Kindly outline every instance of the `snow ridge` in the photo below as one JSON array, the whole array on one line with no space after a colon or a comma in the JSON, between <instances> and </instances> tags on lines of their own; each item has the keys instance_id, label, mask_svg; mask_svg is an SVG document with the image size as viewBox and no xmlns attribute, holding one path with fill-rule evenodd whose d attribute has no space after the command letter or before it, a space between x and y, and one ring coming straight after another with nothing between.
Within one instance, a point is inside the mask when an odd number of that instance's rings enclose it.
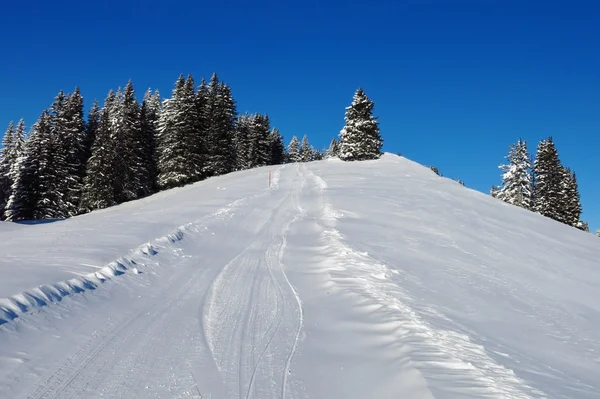
<instances>
[{"instance_id":1,"label":"snow ridge","mask_svg":"<svg viewBox=\"0 0 600 399\"><path fill-rule=\"evenodd\" d=\"M385 320L392 320L381 327L390 336L396 337L394 344L424 376L431 391L435 396L445 396L454 392L461 392L461 387L471 386L471 396L481 398L509 398L514 399L545 398L546 394L527 385L515 375L513 371L502 366L489 356L483 346L471 342L470 338L465 334L433 327L409 305L413 300L395 283L389 280L390 276L400 272L390 269L367 253L357 251L346 243L343 236L336 228L337 220L343 217L343 213L335 209L326 199L327 183L310 171L310 176L323 193L324 202L322 212L322 237L335 255L334 263L338 266L330 269L331 280L349 296L359 296L355 300L362 305L367 306L372 313L382 312ZM428 312L436 312L432 308ZM440 380L439 376L447 376Z\"/></svg>"},{"instance_id":2,"label":"snow ridge","mask_svg":"<svg viewBox=\"0 0 600 399\"><path fill-rule=\"evenodd\" d=\"M40 286L12 296L7 298L0 298L0 325L7 323L27 313L60 301L67 296L97 289L99 285L112 279L130 272L129 274L136 274L151 261L153 257L163 250L166 246L174 244L184 239L187 231L192 228L195 232L201 232L203 224L207 223L211 220L217 218L223 219L232 217L236 209L243 205L250 198L242 198L231 203L204 217L199 220L182 225L167 235L141 245L129 254L118 258L97 271L67 280ZM263 192L255 196L266 194Z\"/></svg>"}]
</instances>

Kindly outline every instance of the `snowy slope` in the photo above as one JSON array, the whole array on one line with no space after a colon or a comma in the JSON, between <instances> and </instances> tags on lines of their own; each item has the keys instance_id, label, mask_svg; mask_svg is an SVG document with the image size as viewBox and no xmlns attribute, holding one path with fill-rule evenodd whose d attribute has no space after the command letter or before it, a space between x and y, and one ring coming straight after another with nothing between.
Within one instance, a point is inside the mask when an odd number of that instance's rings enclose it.
<instances>
[{"instance_id":1,"label":"snowy slope","mask_svg":"<svg viewBox=\"0 0 600 399\"><path fill-rule=\"evenodd\" d=\"M0 224L0 247L4 256L0 265L0 331L0 397L15 398L201 398L599 398L600 389L600 239L465 188L406 159L387 154L380 160L353 164L334 160L272 168L275 185L266 189L268 167L231 174L99 212L67 220L35 225Z\"/></svg>"}]
</instances>

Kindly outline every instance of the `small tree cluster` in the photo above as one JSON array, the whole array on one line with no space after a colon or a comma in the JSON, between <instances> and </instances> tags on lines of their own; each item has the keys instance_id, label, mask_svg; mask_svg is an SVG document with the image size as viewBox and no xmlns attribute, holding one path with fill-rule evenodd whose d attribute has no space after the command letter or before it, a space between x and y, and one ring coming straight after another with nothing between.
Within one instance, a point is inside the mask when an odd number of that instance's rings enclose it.
<instances>
[{"instance_id":1,"label":"small tree cluster","mask_svg":"<svg viewBox=\"0 0 600 399\"><path fill-rule=\"evenodd\" d=\"M508 163L500 166L503 171L501 187L492 187L491 195L514 205L528 209L563 223L585 230L587 224L580 220L581 211L580 197L575 173L561 164L556 148L551 137L541 141L538 145L534 162L531 162L526 143L520 138L517 143L510 146L510 150L507 156Z\"/></svg>"}]
</instances>

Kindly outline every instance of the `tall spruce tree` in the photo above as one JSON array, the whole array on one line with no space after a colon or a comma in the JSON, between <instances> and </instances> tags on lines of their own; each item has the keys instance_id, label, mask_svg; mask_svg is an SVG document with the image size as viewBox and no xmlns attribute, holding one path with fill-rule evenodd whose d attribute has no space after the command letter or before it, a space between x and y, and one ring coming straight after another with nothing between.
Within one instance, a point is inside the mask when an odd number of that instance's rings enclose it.
<instances>
[{"instance_id":1,"label":"tall spruce tree","mask_svg":"<svg viewBox=\"0 0 600 399\"><path fill-rule=\"evenodd\" d=\"M277 165L285 163L285 146L283 138L280 133L278 129L273 128L269 134L270 158L269 165Z\"/></svg>"},{"instance_id":2,"label":"tall spruce tree","mask_svg":"<svg viewBox=\"0 0 600 399\"><path fill-rule=\"evenodd\" d=\"M158 91L153 94L150 89L145 93L140 110L141 137L140 150L140 160L143 167L144 173L140 175L140 196L148 195L156 192L158 187L157 182L156 147L156 143L158 119L160 112L160 95Z\"/></svg>"},{"instance_id":3,"label":"tall spruce tree","mask_svg":"<svg viewBox=\"0 0 600 399\"><path fill-rule=\"evenodd\" d=\"M526 209L531 209L532 187L531 170L532 166L526 144L523 140L519 139L517 143L510 146L510 150L507 156L508 164L499 166L503 170L502 183L502 187L495 195L498 199Z\"/></svg>"},{"instance_id":4,"label":"tall spruce tree","mask_svg":"<svg viewBox=\"0 0 600 399\"><path fill-rule=\"evenodd\" d=\"M87 163L82 197L80 205L80 212L87 212L112 206L116 204L113 186L114 181L116 178L115 162L117 142L112 135L112 118L111 113L115 109L114 104L116 100L116 94L112 89L108 94L105 100L98 126L96 130L95 137L90 156Z\"/></svg>"},{"instance_id":5,"label":"tall spruce tree","mask_svg":"<svg viewBox=\"0 0 600 399\"><path fill-rule=\"evenodd\" d=\"M383 140L380 134L377 118L372 115L374 104L367 96L360 87L354 95L352 104L346 108L346 113L345 118L346 124L339 134L340 140L340 159L347 161L378 159L381 155L381 151Z\"/></svg>"},{"instance_id":6,"label":"tall spruce tree","mask_svg":"<svg viewBox=\"0 0 600 399\"><path fill-rule=\"evenodd\" d=\"M86 130L84 148L84 152L85 166L91 155L92 149L97 133L99 126L102 113L99 105L97 100L95 100L89 112L86 126Z\"/></svg>"},{"instance_id":7,"label":"tall spruce tree","mask_svg":"<svg viewBox=\"0 0 600 399\"><path fill-rule=\"evenodd\" d=\"M574 227L579 227L581 224L580 218L582 210L576 174L568 168L564 168L563 171L563 191L562 191L564 206L562 218L564 223Z\"/></svg>"},{"instance_id":8,"label":"tall spruce tree","mask_svg":"<svg viewBox=\"0 0 600 399\"><path fill-rule=\"evenodd\" d=\"M557 151L553 142L552 137L541 141L538 146L534 164L534 174L535 178L534 193L534 200L533 209L538 213L558 221L564 222L564 203L562 194L564 177L563 168L560 162Z\"/></svg>"},{"instance_id":9,"label":"tall spruce tree","mask_svg":"<svg viewBox=\"0 0 600 399\"><path fill-rule=\"evenodd\" d=\"M251 167L250 150L249 146L253 121L252 116L247 113L238 116L236 127L234 142L236 157L236 170L244 170Z\"/></svg>"},{"instance_id":10,"label":"tall spruce tree","mask_svg":"<svg viewBox=\"0 0 600 399\"><path fill-rule=\"evenodd\" d=\"M4 135L2 145L0 163L0 209L2 213L2 219L4 219L3 214L12 191L12 180L11 171L16 161L15 150L16 129L13 121L11 121Z\"/></svg>"},{"instance_id":11,"label":"tall spruce tree","mask_svg":"<svg viewBox=\"0 0 600 399\"><path fill-rule=\"evenodd\" d=\"M339 143L337 139L333 138L327 151L326 157L330 158L333 157L338 157L339 155Z\"/></svg>"},{"instance_id":12,"label":"tall spruce tree","mask_svg":"<svg viewBox=\"0 0 600 399\"><path fill-rule=\"evenodd\" d=\"M11 221L63 218L65 206L62 192L56 187L61 175L63 163L62 155L57 147L56 138L53 131L52 114L46 110L42 114L40 118L32 128L32 132L23 149L23 155L19 158L15 167L15 178L12 187L12 193L5 211L6 220Z\"/></svg>"},{"instance_id":13,"label":"tall spruce tree","mask_svg":"<svg viewBox=\"0 0 600 399\"><path fill-rule=\"evenodd\" d=\"M159 119L158 148L159 152L158 161L158 184L161 189L166 189L183 185L197 181L204 177L204 138L198 129L200 118L198 106L198 100L191 75L186 79L181 74L175 85L171 99L165 102Z\"/></svg>"},{"instance_id":14,"label":"tall spruce tree","mask_svg":"<svg viewBox=\"0 0 600 399\"><path fill-rule=\"evenodd\" d=\"M289 162L301 162L300 146L300 142L298 138L295 136L293 136L288 146L288 156Z\"/></svg>"},{"instance_id":15,"label":"tall spruce tree","mask_svg":"<svg viewBox=\"0 0 600 399\"><path fill-rule=\"evenodd\" d=\"M307 135L304 135L302 141L301 140L300 153L300 157L302 162L309 162L313 160L313 150L310 145L308 139Z\"/></svg>"},{"instance_id":16,"label":"tall spruce tree","mask_svg":"<svg viewBox=\"0 0 600 399\"><path fill-rule=\"evenodd\" d=\"M207 177L212 176L220 175L231 172L235 167L235 153L234 140L235 132L236 108L235 102L231 94L231 90L228 85L219 81L216 73L214 73L209 84L207 102L207 127L206 134L208 153L207 163L205 169Z\"/></svg>"}]
</instances>

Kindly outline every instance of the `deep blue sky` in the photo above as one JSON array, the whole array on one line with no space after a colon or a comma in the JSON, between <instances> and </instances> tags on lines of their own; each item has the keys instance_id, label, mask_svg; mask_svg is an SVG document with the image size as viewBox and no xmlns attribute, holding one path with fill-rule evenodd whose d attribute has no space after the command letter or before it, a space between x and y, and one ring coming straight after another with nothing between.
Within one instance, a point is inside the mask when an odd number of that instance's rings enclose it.
<instances>
[{"instance_id":1,"label":"deep blue sky","mask_svg":"<svg viewBox=\"0 0 600 399\"><path fill-rule=\"evenodd\" d=\"M563 163L577 172L584 210L583 219L589 221L593 229L600 228L600 161L600 6L593 1L544 2L501 0L277 1L96 1L34 1L4 3L0 28L0 128L4 130L10 120L24 117L29 127L60 89L70 91L79 84L88 107L94 99L103 100L109 89L124 85L131 78L139 93L152 86L168 97L179 73L210 77L213 71L230 84L240 112L267 112L286 139L307 134L315 146L324 148L343 126L344 110L360 85L373 100L387 151L398 152L422 164L438 166L443 175L462 178L469 187L488 193L491 185L501 183L499 167L511 143L523 137L533 153L539 140L552 134Z\"/></svg>"}]
</instances>

